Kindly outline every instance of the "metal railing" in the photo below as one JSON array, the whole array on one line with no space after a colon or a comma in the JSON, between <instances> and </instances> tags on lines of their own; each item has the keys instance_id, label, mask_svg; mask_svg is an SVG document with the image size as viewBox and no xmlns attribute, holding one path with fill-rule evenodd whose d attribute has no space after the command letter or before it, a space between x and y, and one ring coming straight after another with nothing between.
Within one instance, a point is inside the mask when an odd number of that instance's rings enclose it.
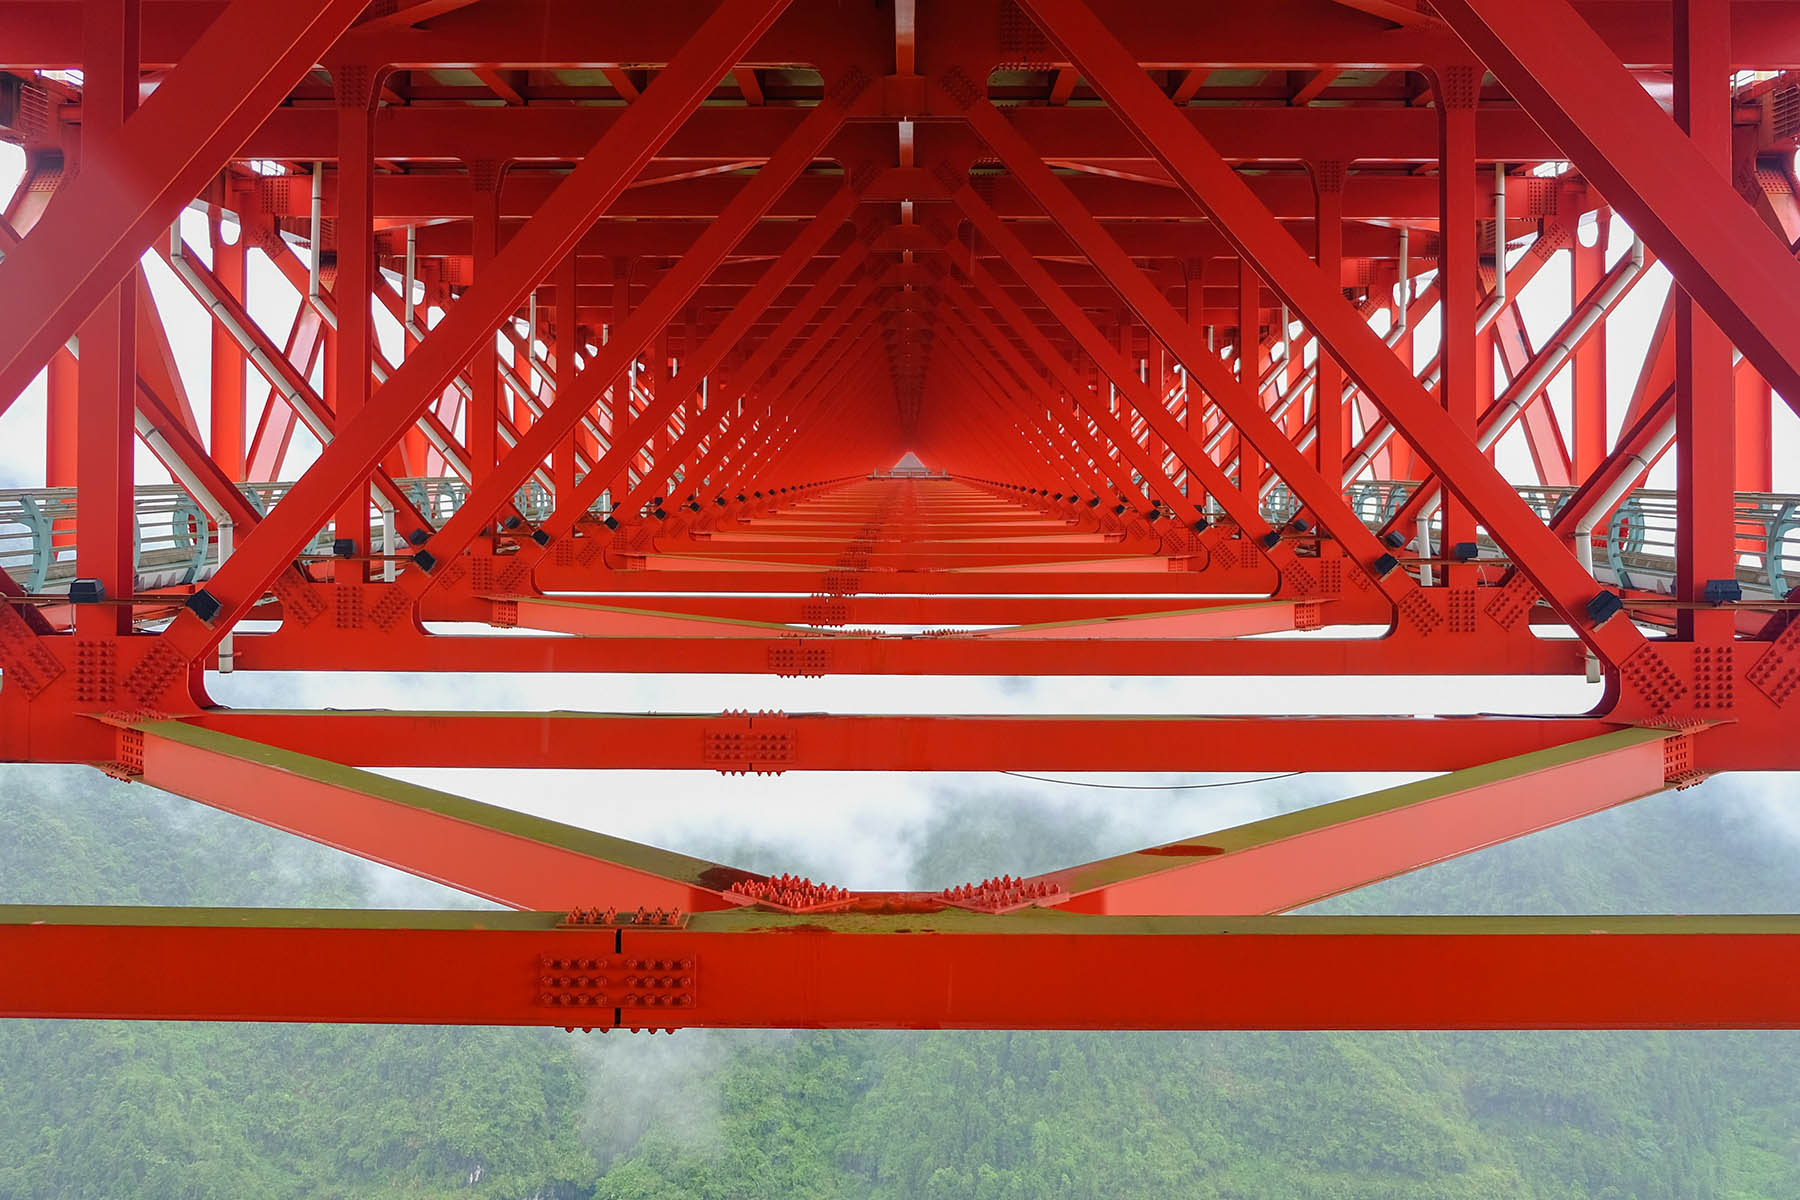
<instances>
[{"instance_id":1,"label":"metal railing","mask_svg":"<svg viewBox=\"0 0 1800 1200\"><path fill-rule=\"evenodd\" d=\"M76 572L76 488L0 489L0 566L30 594L65 592ZM208 578L217 566L221 540L218 528L184 490L173 484L137 488L133 559L138 591L189 584ZM464 503L471 485L456 477L414 477L396 481L428 520L438 525ZM533 479L515 494L515 504L530 521L546 520L554 507L550 492ZM258 513L267 513L294 486L289 482L238 484L239 490ZM404 547L407 530L393 528L391 513L371 504L371 528L379 531L377 548ZM303 550L304 554L330 554L334 538L333 526L326 524ZM605 516L608 497L603 494L592 511Z\"/></svg>"},{"instance_id":2,"label":"metal railing","mask_svg":"<svg viewBox=\"0 0 1800 1200\"><path fill-rule=\"evenodd\" d=\"M1628 494L1605 524L1592 531L1596 576L1625 588L1669 592L1674 577L1677 499L1675 492L1640 488ZM1738 581L1748 595L1784 600L1800 579L1800 496L1749 492L1736 494ZM1350 484L1345 493L1354 511L1370 528L1382 528L1420 485L1410 481L1366 481ZM1571 487L1526 486L1517 491L1547 524L1578 489ZM1262 512L1273 524L1290 520L1302 507L1285 485L1278 484L1263 500ZM1430 518L1431 543L1441 555L1441 511ZM1482 531L1478 539L1484 553L1496 550L1495 544Z\"/></svg>"},{"instance_id":3,"label":"metal railing","mask_svg":"<svg viewBox=\"0 0 1800 1200\"><path fill-rule=\"evenodd\" d=\"M63 591L75 574L75 488L0 490L0 566L31 594ZM134 560L139 590L193 583L207 578L217 566L220 538L203 510L177 485L137 488ZM1592 534L1596 575L1623 588L1669 591L1674 575L1676 500L1674 492L1643 489L1628 494L1609 520ZM1739 580L1747 595L1784 599L1800 580L1800 496L1741 492L1737 497ZM1373 529L1383 526L1419 485L1409 481L1354 482L1345 492L1354 512ZM417 477L396 480L423 515L435 524L447 519L466 499L470 485L457 477ZM554 507L551 494L534 478L515 494L515 504L530 521L546 520ZM1518 491L1546 522L1576 489L1532 486ZM259 513L267 513L293 486L288 482L239 484L240 490ZM1262 501L1262 512L1273 524L1289 521L1301 506L1285 485L1277 485ZM393 530L391 514L371 505L371 526L384 534L378 545L402 547L408 530ZM303 552L329 555L334 533L327 524ZM603 493L590 510L598 518L610 512L610 497ZM1440 541L1440 517L1431 518L1433 546ZM1216 501L1208 500L1208 516L1220 516ZM1480 540L1485 552L1496 548L1483 534Z\"/></svg>"}]
</instances>

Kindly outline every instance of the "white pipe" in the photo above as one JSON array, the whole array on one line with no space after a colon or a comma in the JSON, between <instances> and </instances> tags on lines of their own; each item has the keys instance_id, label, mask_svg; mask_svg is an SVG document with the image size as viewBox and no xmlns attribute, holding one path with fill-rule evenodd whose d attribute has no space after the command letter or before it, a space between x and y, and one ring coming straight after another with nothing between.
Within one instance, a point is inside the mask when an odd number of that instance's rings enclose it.
<instances>
[{"instance_id":1,"label":"white pipe","mask_svg":"<svg viewBox=\"0 0 1800 1200\"><path fill-rule=\"evenodd\" d=\"M223 505L186 465L162 431L140 410L134 410L134 423L137 434L149 447L175 480L200 506L215 525L228 524L231 518Z\"/></svg>"},{"instance_id":2,"label":"white pipe","mask_svg":"<svg viewBox=\"0 0 1800 1200\"><path fill-rule=\"evenodd\" d=\"M1564 322L1551 343L1537 355L1531 367L1509 385L1498 402L1504 406L1486 428L1477 434L1477 444L1483 451L1491 448L1506 432L1513 420L1555 375L1574 353L1574 349L1615 303L1645 272L1646 255L1641 239L1634 236L1628 259L1593 302ZM1442 503L1441 487L1433 486L1421 512L1433 514Z\"/></svg>"},{"instance_id":3,"label":"white pipe","mask_svg":"<svg viewBox=\"0 0 1800 1200\"><path fill-rule=\"evenodd\" d=\"M1431 558L1431 519L1429 513L1421 513L1417 520L1416 548L1420 559ZM1433 568L1429 562L1420 562L1420 585L1428 587L1433 585Z\"/></svg>"},{"instance_id":4,"label":"white pipe","mask_svg":"<svg viewBox=\"0 0 1800 1200\"><path fill-rule=\"evenodd\" d=\"M518 376L511 366L502 361L499 365L501 381L527 406L535 418L542 418L546 411L541 401ZM604 447L609 443L590 414L582 417L583 427ZM582 463L585 471L589 462L586 455L578 451L578 462Z\"/></svg>"},{"instance_id":5,"label":"white pipe","mask_svg":"<svg viewBox=\"0 0 1800 1200\"><path fill-rule=\"evenodd\" d=\"M1550 380L1574 352L1574 348L1605 315L1612 306L1644 273L1646 256L1641 238L1634 236L1627 263L1595 300L1559 331L1551 345L1539 354L1537 364L1507 388L1505 407L1488 429L1478 436L1478 445L1485 450L1497 441L1510 421Z\"/></svg>"},{"instance_id":6,"label":"white pipe","mask_svg":"<svg viewBox=\"0 0 1800 1200\"><path fill-rule=\"evenodd\" d=\"M1610 485L1585 506L1574 527L1577 558L1591 575L1593 566L1591 536L1599 520L1615 506L1631 489L1637 477L1650 469L1652 465L1666 450L1676 437L1676 418L1672 415L1645 444L1644 448L1627 459L1627 464L1636 463L1621 470ZM1733 348L1733 368L1743 359L1742 353Z\"/></svg>"},{"instance_id":7,"label":"white pipe","mask_svg":"<svg viewBox=\"0 0 1800 1200\"><path fill-rule=\"evenodd\" d=\"M311 246L308 283L308 298L315 305L319 304L320 290L320 269L322 245L323 183L322 162L315 161L313 165L311 184Z\"/></svg>"},{"instance_id":8,"label":"white pipe","mask_svg":"<svg viewBox=\"0 0 1800 1200\"><path fill-rule=\"evenodd\" d=\"M217 523L217 564L214 571L223 566L232 553L234 546L234 525L229 519ZM234 638L231 625L221 639L217 649L218 670L222 673L231 673L234 668Z\"/></svg>"},{"instance_id":9,"label":"white pipe","mask_svg":"<svg viewBox=\"0 0 1800 1200\"><path fill-rule=\"evenodd\" d=\"M395 564L394 557L397 553L395 504L378 489L374 489L373 495L375 506L382 515L382 540L384 561L382 567L382 576L384 581L391 582L395 576Z\"/></svg>"},{"instance_id":10,"label":"white pipe","mask_svg":"<svg viewBox=\"0 0 1800 1200\"><path fill-rule=\"evenodd\" d=\"M416 278L417 254L417 225L408 224L407 228L403 285L403 317L402 324L410 329L413 319L414 304L413 295Z\"/></svg>"},{"instance_id":11,"label":"white pipe","mask_svg":"<svg viewBox=\"0 0 1800 1200\"><path fill-rule=\"evenodd\" d=\"M254 335L241 324L223 298L214 292L207 280L196 271L187 256L178 221L171 228L169 260L175 271L238 343L240 348L272 386L295 411L322 445L329 444L333 437L310 390L303 391L290 385L285 376L262 349Z\"/></svg>"},{"instance_id":12,"label":"white pipe","mask_svg":"<svg viewBox=\"0 0 1800 1200\"><path fill-rule=\"evenodd\" d=\"M1398 268L1400 296L1395 327L1390 332L1390 349L1409 326L1409 309L1412 296L1412 286L1410 276L1410 227L1402 226L1400 230L1398 253Z\"/></svg>"}]
</instances>

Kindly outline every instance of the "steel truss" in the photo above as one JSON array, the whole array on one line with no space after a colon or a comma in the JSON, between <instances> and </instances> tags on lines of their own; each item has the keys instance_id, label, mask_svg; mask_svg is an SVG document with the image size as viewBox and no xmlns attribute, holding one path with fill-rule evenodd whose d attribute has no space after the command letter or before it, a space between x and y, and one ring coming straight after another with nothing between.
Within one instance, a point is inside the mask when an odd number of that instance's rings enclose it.
<instances>
[{"instance_id":1,"label":"steel truss","mask_svg":"<svg viewBox=\"0 0 1800 1200\"><path fill-rule=\"evenodd\" d=\"M0 3L0 136L24 148L27 172L0 218L0 414L46 391L45 487L0 495L23 549L0 547L0 761L85 763L522 910L508 915L0 907L0 1016L550 1024L582 1029L723 1026L1282 1028L1800 1026L1800 917L1346 920L1275 914L1727 770L1799 770L1800 627L1785 565L1800 549L1800 498L1774 491L1777 396L1800 407L1800 205L1795 201L1800 12L1750 0L1288 0L1095 6L1088 0L670 0L649 9L507 0ZM997 876L935 893L872 892L744 871L389 779L369 768L438 766L725 771L1410 771L1431 779L1036 877ZM993 675L1583 676L1605 680L1604 699L1582 716L931 716L243 710L210 701L208 670ZM213 354L202 422L139 260L157 254L209 314ZM1608 386L1609 326L1658 263L1675 279L1628 396ZM248 280L260 254L300 302L287 329L259 325ZM1533 340L1521 297L1552 264L1569 282L1548 341ZM133 477L137 441L166 467L169 483ZM493 625L503 636L434 635L434 622ZM1413 339L1431 322L1438 349L1418 367ZM1645 490L1666 458L1675 487Z\"/></svg>"}]
</instances>

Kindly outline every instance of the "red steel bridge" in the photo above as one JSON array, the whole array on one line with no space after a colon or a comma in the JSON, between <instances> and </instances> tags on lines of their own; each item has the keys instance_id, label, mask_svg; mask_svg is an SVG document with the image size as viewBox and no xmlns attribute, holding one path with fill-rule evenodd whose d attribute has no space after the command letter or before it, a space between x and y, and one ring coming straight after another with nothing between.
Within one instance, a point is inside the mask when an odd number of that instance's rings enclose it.
<instances>
[{"instance_id":1,"label":"red steel bridge","mask_svg":"<svg viewBox=\"0 0 1800 1200\"><path fill-rule=\"evenodd\" d=\"M0 760L93 766L499 902L509 913L0 907L0 1015L532 1024L572 1027L1466 1028L1800 1026L1800 917L1349 919L1283 915L1310 902L1728 770L1800 769L1800 628L1788 582L1800 499L1776 490L1800 388L1799 4L1750 0L1160 0L672 0L636 5L541 0L0 0L0 132L26 163L0 224L0 443L19 456L25 411L44 412L43 486L0 494ZM1424 780L1031 878L994 875L937 893L876 892L742 870L389 779L397 766L725 771L1418 772ZM250 710L215 704L216 671L1040 676L1294 677L1292 713L1275 717ZM1308 679L1460 678L1475 716L1306 716ZM1583 715L1484 715L1484 679L1604 680ZM211 375L186 379L173 349L205 313ZM147 282L159 262L194 303L176 315ZM1628 325L1634 290L1666 270L1676 284ZM595 779L600 804L658 804Z\"/></svg>"}]
</instances>

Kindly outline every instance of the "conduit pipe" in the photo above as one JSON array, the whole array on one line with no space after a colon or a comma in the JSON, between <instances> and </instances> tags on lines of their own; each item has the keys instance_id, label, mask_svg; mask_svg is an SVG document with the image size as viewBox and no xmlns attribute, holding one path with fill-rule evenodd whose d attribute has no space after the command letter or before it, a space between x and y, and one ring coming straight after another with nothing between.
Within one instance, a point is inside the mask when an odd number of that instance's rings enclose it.
<instances>
[{"instance_id":1,"label":"conduit pipe","mask_svg":"<svg viewBox=\"0 0 1800 1200\"><path fill-rule=\"evenodd\" d=\"M1647 268L1647 256L1641 239L1634 236L1628 255L1589 303L1570 316L1522 374L1515 378L1498 400L1476 438L1477 445L1485 452L1502 437L1519 415L1554 377L1595 327L1642 276ZM1428 491L1422 513L1429 516L1442 504L1441 486L1434 485Z\"/></svg>"},{"instance_id":2,"label":"conduit pipe","mask_svg":"<svg viewBox=\"0 0 1800 1200\"><path fill-rule=\"evenodd\" d=\"M195 270L186 250L178 219L170 228L168 259L175 272L238 344L241 351L298 415L321 445L329 444L333 437L324 416L311 393L293 386L252 332L239 321L234 310L216 290L206 276ZM316 275L309 277L309 289L316 287Z\"/></svg>"},{"instance_id":3,"label":"conduit pipe","mask_svg":"<svg viewBox=\"0 0 1800 1200\"><path fill-rule=\"evenodd\" d=\"M171 227L167 259L173 270L239 345L240 350L299 417L322 446L334 440L321 404L310 388L296 387L277 366L260 338L237 319L236 310L222 297L210 276L197 270L190 258L177 221ZM421 426L453 471L468 479L467 464L429 420ZM318 296L312 299L315 309L335 329L335 313ZM385 514L392 509L392 498L385 495L383 485L373 489L376 503Z\"/></svg>"},{"instance_id":4,"label":"conduit pipe","mask_svg":"<svg viewBox=\"0 0 1800 1200\"><path fill-rule=\"evenodd\" d=\"M1391 349L1397 346L1409 328L1408 308L1411 300L1410 265L1410 228L1403 226L1399 229L1398 274L1400 293L1396 309L1395 323L1383 337L1384 344ZM1318 373L1317 357L1277 395L1277 404L1269 411L1272 419L1283 417L1296 398L1300 398L1313 385ZM1354 382L1346 381L1340 390L1339 403L1347 403L1359 389ZM1316 437L1316 428L1302 434L1297 448L1307 449ZM1225 429L1216 432L1204 448L1210 452L1223 438ZM1273 367L1260 386L1265 389L1272 384L1280 366ZM1346 476L1345 483L1350 481L1353 476ZM1427 384L1436 380L1433 375Z\"/></svg>"},{"instance_id":5,"label":"conduit pipe","mask_svg":"<svg viewBox=\"0 0 1800 1200\"><path fill-rule=\"evenodd\" d=\"M308 277L308 300L316 307L320 305L323 207L323 183L322 162L314 161L311 178L310 237L310 247Z\"/></svg>"}]
</instances>

